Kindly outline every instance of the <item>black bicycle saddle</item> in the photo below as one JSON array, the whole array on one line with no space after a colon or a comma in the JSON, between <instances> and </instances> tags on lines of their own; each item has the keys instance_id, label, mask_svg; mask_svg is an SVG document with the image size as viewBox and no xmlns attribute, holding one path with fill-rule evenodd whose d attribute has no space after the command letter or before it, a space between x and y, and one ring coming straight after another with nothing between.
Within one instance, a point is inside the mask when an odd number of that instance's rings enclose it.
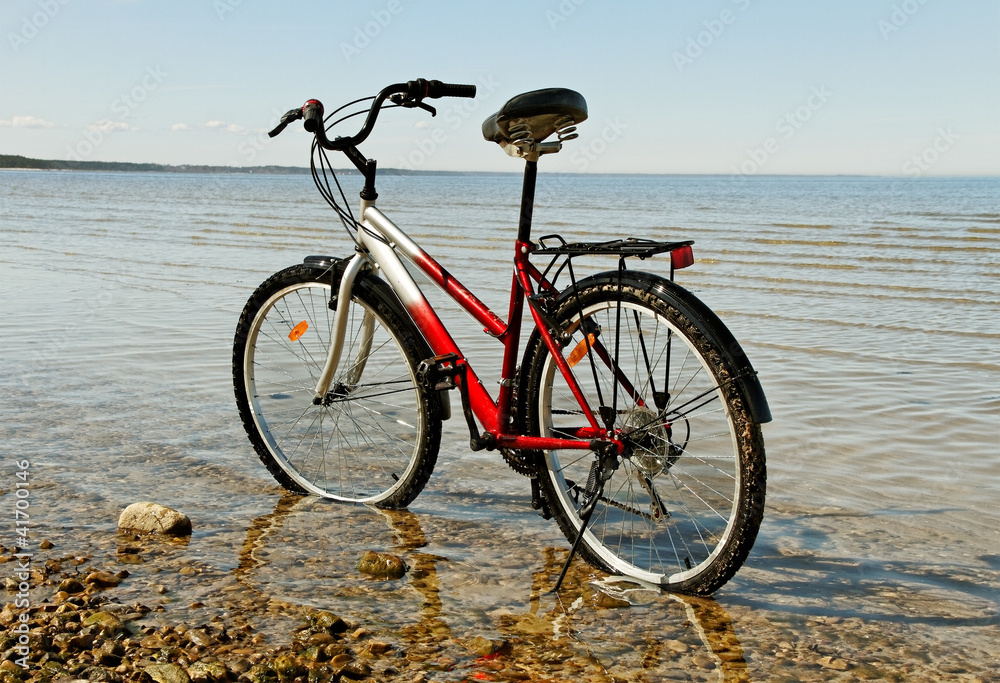
<instances>
[{"instance_id":1,"label":"black bicycle saddle","mask_svg":"<svg viewBox=\"0 0 1000 683\"><path fill-rule=\"evenodd\" d=\"M486 140L498 143L502 146L529 137L538 143L560 129L583 122L588 116L586 100L579 92L563 88L548 88L519 94L506 102L499 111L488 117L482 125L482 132Z\"/></svg>"}]
</instances>

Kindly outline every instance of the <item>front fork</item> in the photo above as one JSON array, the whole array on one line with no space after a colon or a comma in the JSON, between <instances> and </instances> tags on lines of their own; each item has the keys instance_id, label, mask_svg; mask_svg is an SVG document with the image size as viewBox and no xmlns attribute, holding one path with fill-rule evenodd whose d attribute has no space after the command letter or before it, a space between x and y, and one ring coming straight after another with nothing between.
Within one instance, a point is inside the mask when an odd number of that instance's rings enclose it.
<instances>
[{"instance_id":1,"label":"front fork","mask_svg":"<svg viewBox=\"0 0 1000 683\"><path fill-rule=\"evenodd\" d=\"M368 263L367 259L360 254L355 254L346 267L341 278L339 285L331 339L326 360L314 391L313 403L319 405L325 401L341 358L345 338L353 286L357 276ZM344 383L348 386L356 384L359 380L370 352L375 322L372 314L366 311L362 323L362 332L357 357L349 370Z\"/></svg>"}]
</instances>

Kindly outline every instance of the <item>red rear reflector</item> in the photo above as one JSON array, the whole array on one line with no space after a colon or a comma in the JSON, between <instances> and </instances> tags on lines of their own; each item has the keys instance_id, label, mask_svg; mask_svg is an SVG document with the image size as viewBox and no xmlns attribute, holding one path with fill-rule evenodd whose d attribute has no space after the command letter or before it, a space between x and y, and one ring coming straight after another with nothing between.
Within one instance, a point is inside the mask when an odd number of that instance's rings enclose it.
<instances>
[{"instance_id":1,"label":"red rear reflector","mask_svg":"<svg viewBox=\"0 0 1000 683\"><path fill-rule=\"evenodd\" d=\"M674 250L670 253L672 266L675 270L685 268L694 264L694 260L692 246L686 245Z\"/></svg>"}]
</instances>

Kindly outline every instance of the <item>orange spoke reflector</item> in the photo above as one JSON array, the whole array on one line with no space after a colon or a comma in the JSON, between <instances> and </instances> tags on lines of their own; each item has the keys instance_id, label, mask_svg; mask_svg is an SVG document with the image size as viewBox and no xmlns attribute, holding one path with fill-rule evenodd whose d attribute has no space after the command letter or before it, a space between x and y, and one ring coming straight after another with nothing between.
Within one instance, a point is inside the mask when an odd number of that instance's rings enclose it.
<instances>
[{"instance_id":1,"label":"orange spoke reflector","mask_svg":"<svg viewBox=\"0 0 1000 683\"><path fill-rule=\"evenodd\" d=\"M289 332L288 337L291 341L297 341L307 330L309 326L307 321L305 319L299 323Z\"/></svg>"},{"instance_id":2,"label":"orange spoke reflector","mask_svg":"<svg viewBox=\"0 0 1000 683\"><path fill-rule=\"evenodd\" d=\"M567 361L570 367L574 367L587 354L588 344L592 348L596 340L596 336L592 333L589 333L586 339L580 341L574 348L568 357Z\"/></svg>"}]
</instances>

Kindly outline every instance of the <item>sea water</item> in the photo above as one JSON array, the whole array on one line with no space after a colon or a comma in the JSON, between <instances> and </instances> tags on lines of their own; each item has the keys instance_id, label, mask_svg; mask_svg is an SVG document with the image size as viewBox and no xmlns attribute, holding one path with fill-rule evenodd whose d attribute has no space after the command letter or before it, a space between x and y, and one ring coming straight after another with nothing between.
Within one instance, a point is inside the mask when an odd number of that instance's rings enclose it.
<instances>
[{"instance_id":1,"label":"sea water","mask_svg":"<svg viewBox=\"0 0 1000 683\"><path fill-rule=\"evenodd\" d=\"M545 175L539 178L533 236L558 233L568 240L604 240L616 235L694 241L695 264L676 278L716 311L739 339L760 376L775 420L765 427L769 493L763 527L744 569L710 602L740 646L740 663L754 678L767 679L816 639L855 670L864 666L945 677L976 674L997 656L1000 537L1000 179L989 178L759 177ZM554 524L531 511L529 483L506 467L497 453L469 453L462 419L447 422L436 473L406 514L284 498L250 447L235 411L231 377L232 337L242 306L259 281L310 254L349 255L351 242L306 175L274 176L7 171L0 172L0 432L3 445L0 545L13 545L16 461L30 461L30 542L55 538L60 555L113 547L117 515L128 503L151 499L189 514L196 532L176 558L232 574L261 594L371 619L390 631L431 619L459 634L503 632L506 614L541 614L542 588L554 578L569 547ZM380 177L380 207L496 312L505 317L521 180L517 174L445 174ZM675 642L700 612L667 596L648 596L610 621L565 608L552 627L575 632L575 657L595 658L606 671L637 672L650 636ZM359 589L352 564L371 545L408 554L425 580L380 593ZM430 296L488 386L495 386L501 346L434 293ZM705 640L704 676L723 675L733 664ZM666 274L666 261L656 258L631 266ZM357 197L356 177L346 179L348 197ZM614 260L590 264L592 269L615 268Z\"/></svg>"}]
</instances>

